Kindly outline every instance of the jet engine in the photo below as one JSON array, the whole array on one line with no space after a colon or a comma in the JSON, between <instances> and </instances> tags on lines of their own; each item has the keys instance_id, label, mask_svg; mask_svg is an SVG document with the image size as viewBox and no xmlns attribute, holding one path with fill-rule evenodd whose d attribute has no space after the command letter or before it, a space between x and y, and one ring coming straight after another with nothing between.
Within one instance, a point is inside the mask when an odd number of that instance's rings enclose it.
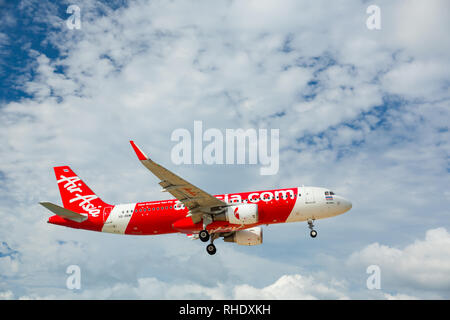
<instances>
[{"instance_id":1,"label":"jet engine","mask_svg":"<svg viewBox=\"0 0 450 320\"><path fill-rule=\"evenodd\" d=\"M263 236L262 229L261 227L253 227L255 228L251 228L234 232L233 234L229 236L224 238L225 243L226 242L233 242L238 244L239 245L247 245L249 246L262 244L263 240Z\"/></svg>"},{"instance_id":2,"label":"jet engine","mask_svg":"<svg viewBox=\"0 0 450 320\"><path fill-rule=\"evenodd\" d=\"M227 207L225 214L226 221L228 221L232 224L238 224L242 225L253 224L258 222L258 208L257 204L241 204L239 205L235 205Z\"/></svg>"}]
</instances>

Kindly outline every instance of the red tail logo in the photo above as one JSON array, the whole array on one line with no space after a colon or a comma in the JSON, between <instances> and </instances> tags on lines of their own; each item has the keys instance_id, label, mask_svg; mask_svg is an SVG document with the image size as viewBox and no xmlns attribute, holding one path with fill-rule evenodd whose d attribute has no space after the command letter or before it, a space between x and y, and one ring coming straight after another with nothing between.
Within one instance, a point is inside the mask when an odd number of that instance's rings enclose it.
<instances>
[{"instance_id":1,"label":"red tail logo","mask_svg":"<svg viewBox=\"0 0 450 320\"><path fill-rule=\"evenodd\" d=\"M63 203L64 207L70 210L81 213L87 213L96 218L100 213L102 207L106 207L109 206L105 203L96 195L92 191L67 165L63 167L55 167L54 169Z\"/></svg>"}]
</instances>

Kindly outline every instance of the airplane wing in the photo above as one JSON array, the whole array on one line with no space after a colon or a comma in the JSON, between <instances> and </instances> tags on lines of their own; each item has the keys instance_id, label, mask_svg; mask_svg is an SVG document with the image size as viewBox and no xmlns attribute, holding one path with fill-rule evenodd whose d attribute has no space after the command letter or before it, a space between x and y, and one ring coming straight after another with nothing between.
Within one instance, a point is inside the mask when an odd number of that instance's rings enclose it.
<instances>
[{"instance_id":1,"label":"airplane wing","mask_svg":"<svg viewBox=\"0 0 450 320\"><path fill-rule=\"evenodd\" d=\"M221 207L227 206L227 204L183 179L177 175L153 161L146 155L142 151L133 141L129 141L134 150L138 158L144 166L148 169L157 177L161 180L159 184L163 187L163 191L167 191L180 201L189 209L191 214L206 212L204 213L214 214L214 211L220 212L220 206ZM216 208L219 210L213 210Z\"/></svg>"},{"instance_id":2,"label":"airplane wing","mask_svg":"<svg viewBox=\"0 0 450 320\"><path fill-rule=\"evenodd\" d=\"M49 202L40 202L40 204L50 211L59 216L63 218L77 222L82 222L88 219L88 217L84 215L75 212L64 208Z\"/></svg>"}]
</instances>

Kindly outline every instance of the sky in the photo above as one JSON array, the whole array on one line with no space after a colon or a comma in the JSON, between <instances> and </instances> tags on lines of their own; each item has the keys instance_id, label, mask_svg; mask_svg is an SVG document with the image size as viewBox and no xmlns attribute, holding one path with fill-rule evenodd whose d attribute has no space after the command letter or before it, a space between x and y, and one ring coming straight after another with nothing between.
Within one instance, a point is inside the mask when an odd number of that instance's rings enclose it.
<instances>
[{"instance_id":1,"label":"sky","mask_svg":"<svg viewBox=\"0 0 450 320\"><path fill-rule=\"evenodd\" d=\"M70 1L0 1L0 299L450 299L450 155L449 132L450 6L448 1L223 1ZM217 194L309 185L329 188L353 202L352 210L338 217L316 221L317 238L311 240L306 222L264 226L264 244L250 247L216 241L217 255L207 256L204 244L180 234L143 237L124 236L71 229L48 224L49 211L37 204L41 201L61 202L52 167L67 164L107 203L126 203L162 199L168 195L160 192L159 181L139 163L128 141L133 140L154 160L211 194ZM279 171L273 175L260 175L260 164L175 164L171 159L172 133L179 128L193 132L194 121L202 121L204 129L279 129ZM77 265L81 273L81 289L70 289L66 286L68 266ZM368 6L375 4L380 10L380 29L367 28ZM69 5L80 7L80 28L68 28ZM368 288L369 266L380 268L380 289Z\"/></svg>"}]
</instances>

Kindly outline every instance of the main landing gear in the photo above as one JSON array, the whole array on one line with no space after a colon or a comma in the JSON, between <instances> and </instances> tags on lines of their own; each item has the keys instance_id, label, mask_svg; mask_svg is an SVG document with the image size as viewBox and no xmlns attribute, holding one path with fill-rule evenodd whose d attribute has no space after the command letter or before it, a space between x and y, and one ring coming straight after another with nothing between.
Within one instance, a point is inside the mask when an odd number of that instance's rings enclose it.
<instances>
[{"instance_id":1,"label":"main landing gear","mask_svg":"<svg viewBox=\"0 0 450 320\"><path fill-rule=\"evenodd\" d=\"M209 253L207 254L214 255L216 252L216 248L214 244L212 243L208 245L207 244L206 251Z\"/></svg>"},{"instance_id":2,"label":"main landing gear","mask_svg":"<svg viewBox=\"0 0 450 320\"><path fill-rule=\"evenodd\" d=\"M199 231L199 238L202 242L206 242L209 240L211 240L211 242L206 248L207 253L211 255L214 255L216 252L217 251L215 245L213 244L214 240L219 236L215 234L210 235L208 231L206 229Z\"/></svg>"},{"instance_id":3,"label":"main landing gear","mask_svg":"<svg viewBox=\"0 0 450 320\"><path fill-rule=\"evenodd\" d=\"M210 238L209 232L205 229L199 232L199 239L203 242L207 242Z\"/></svg>"},{"instance_id":4,"label":"main landing gear","mask_svg":"<svg viewBox=\"0 0 450 320\"><path fill-rule=\"evenodd\" d=\"M313 225L314 220L310 219L308 219L308 226L311 231L310 230L310 235L313 239L314 238L317 236L317 231L313 229L314 227L314 223Z\"/></svg>"}]
</instances>

